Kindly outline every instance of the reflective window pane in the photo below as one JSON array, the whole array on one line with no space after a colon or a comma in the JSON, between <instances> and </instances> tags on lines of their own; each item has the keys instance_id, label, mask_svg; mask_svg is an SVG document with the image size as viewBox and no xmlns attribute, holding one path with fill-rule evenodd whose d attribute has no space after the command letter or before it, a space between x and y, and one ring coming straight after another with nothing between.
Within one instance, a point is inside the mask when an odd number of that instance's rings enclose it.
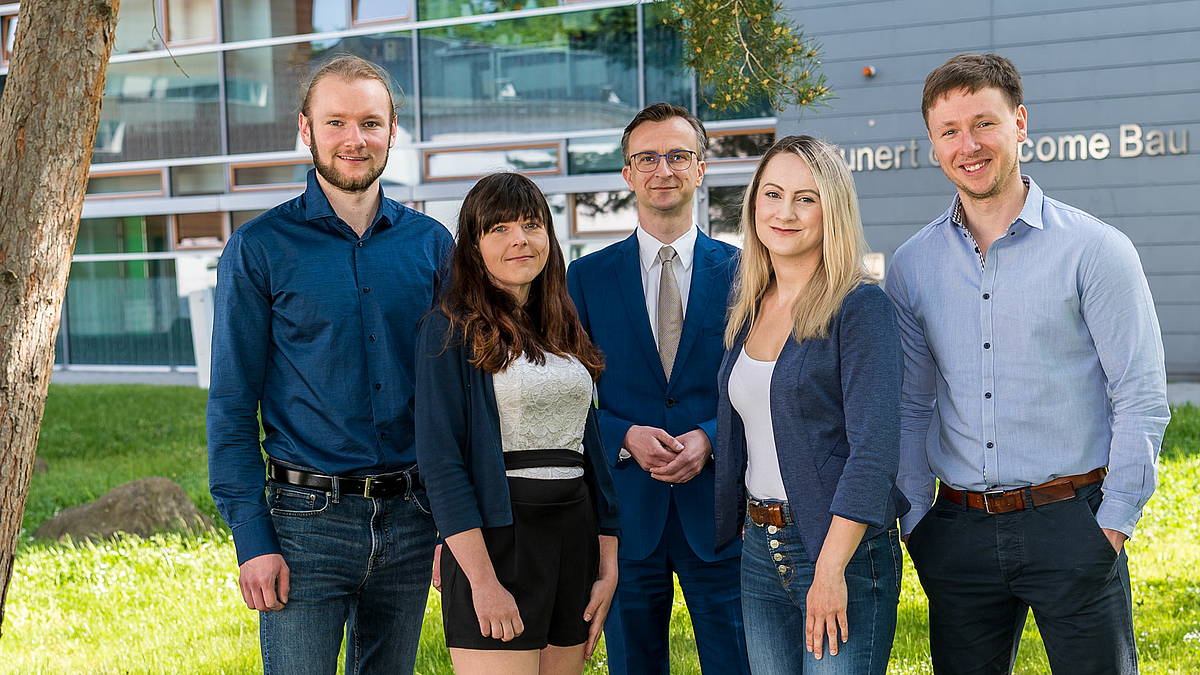
<instances>
[{"instance_id":1,"label":"reflective window pane","mask_svg":"<svg viewBox=\"0 0 1200 675\"><path fill-rule=\"evenodd\" d=\"M573 234L581 236L597 234L630 232L636 228L638 219L634 194L630 191L580 193L574 195L574 229Z\"/></svg>"},{"instance_id":2,"label":"reflective window pane","mask_svg":"<svg viewBox=\"0 0 1200 675\"><path fill-rule=\"evenodd\" d=\"M568 161L569 173L574 174L607 173L621 171L624 163L621 151L620 136L613 137L573 139L568 141Z\"/></svg>"},{"instance_id":3,"label":"reflective window pane","mask_svg":"<svg viewBox=\"0 0 1200 675\"><path fill-rule=\"evenodd\" d=\"M607 9L422 30L420 34L423 131L425 140L472 139L495 142L498 136L614 127L623 128L638 110L635 7Z\"/></svg>"},{"instance_id":4,"label":"reflective window pane","mask_svg":"<svg viewBox=\"0 0 1200 675\"><path fill-rule=\"evenodd\" d=\"M301 3L294 0L222 0L223 24L223 37L226 42L231 42L263 38L325 32L347 28L347 0L305 0Z\"/></svg>"},{"instance_id":5,"label":"reflective window pane","mask_svg":"<svg viewBox=\"0 0 1200 675\"><path fill-rule=\"evenodd\" d=\"M217 155L221 154L219 123L218 70L216 53L110 64L92 163Z\"/></svg>"},{"instance_id":6,"label":"reflective window pane","mask_svg":"<svg viewBox=\"0 0 1200 675\"><path fill-rule=\"evenodd\" d=\"M428 20L474 15L497 13L542 7L551 7L559 5L558 0L417 0L419 19Z\"/></svg>"},{"instance_id":7,"label":"reflective window pane","mask_svg":"<svg viewBox=\"0 0 1200 675\"><path fill-rule=\"evenodd\" d=\"M300 163L252 165L233 166L233 184L235 188L281 185L305 184L307 172L312 168L312 163Z\"/></svg>"},{"instance_id":8,"label":"reflective window pane","mask_svg":"<svg viewBox=\"0 0 1200 675\"><path fill-rule=\"evenodd\" d=\"M69 359L72 364L107 365L195 365L187 292L192 284L183 283L174 260L150 260L72 263L66 294L65 332L70 351ZM202 262L196 265L206 269L208 264Z\"/></svg>"},{"instance_id":9,"label":"reflective window pane","mask_svg":"<svg viewBox=\"0 0 1200 675\"><path fill-rule=\"evenodd\" d=\"M353 0L353 23L365 23L369 22L407 19L411 14L411 6L409 0Z\"/></svg>"},{"instance_id":10,"label":"reflective window pane","mask_svg":"<svg viewBox=\"0 0 1200 675\"><path fill-rule=\"evenodd\" d=\"M708 209L710 236L714 238L740 247L743 239L740 229L740 222L745 186L708 187Z\"/></svg>"},{"instance_id":11,"label":"reflective window pane","mask_svg":"<svg viewBox=\"0 0 1200 675\"><path fill-rule=\"evenodd\" d=\"M749 132L731 132L720 134L710 134L709 141L708 159L740 159L760 157L775 142L775 133L771 131L751 131Z\"/></svg>"},{"instance_id":12,"label":"reflective window pane","mask_svg":"<svg viewBox=\"0 0 1200 675\"><path fill-rule=\"evenodd\" d=\"M663 19L674 15L668 2L656 2L642 5L644 13L644 50L646 103L666 102L692 110L692 73L682 65L683 43L675 28L663 23Z\"/></svg>"},{"instance_id":13,"label":"reflective window pane","mask_svg":"<svg viewBox=\"0 0 1200 675\"><path fill-rule=\"evenodd\" d=\"M168 250L167 233L167 216L127 216L110 218L84 218L80 220L74 253L78 254L163 252Z\"/></svg>"},{"instance_id":14,"label":"reflective window pane","mask_svg":"<svg viewBox=\"0 0 1200 675\"><path fill-rule=\"evenodd\" d=\"M457 234L457 221L459 213L463 200L459 199L453 200L428 200L422 203L420 211L433 218L442 224L453 234Z\"/></svg>"},{"instance_id":15,"label":"reflective window pane","mask_svg":"<svg viewBox=\"0 0 1200 675\"><path fill-rule=\"evenodd\" d=\"M165 18L167 39L169 43L213 41L216 36L215 24L216 12L214 4L216 0L165 0Z\"/></svg>"},{"instance_id":16,"label":"reflective window pane","mask_svg":"<svg viewBox=\"0 0 1200 675\"><path fill-rule=\"evenodd\" d=\"M176 248L220 248L224 241L224 213L191 213L175 215L176 237Z\"/></svg>"},{"instance_id":17,"label":"reflective window pane","mask_svg":"<svg viewBox=\"0 0 1200 675\"><path fill-rule=\"evenodd\" d=\"M10 59L14 51L17 22L17 15L0 16L0 29L3 33L3 41L2 60L6 62Z\"/></svg>"},{"instance_id":18,"label":"reflective window pane","mask_svg":"<svg viewBox=\"0 0 1200 675\"><path fill-rule=\"evenodd\" d=\"M175 167L169 169L171 180L171 195L176 196L183 196L213 194L220 194L226 191L225 165L219 164L203 165Z\"/></svg>"},{"instance_id":19,"label":"reflective window pane","mask_svg":"<svg viewBox=\"0 0 1200 675\"><path fill-rule=\"evenodd\" d=\"M705 122L740 119L752 119L774 117L776 112L770 104L769 100L765 97L752 98L744 108L732 109L733 108L718 111L710 107L701 96L697 96L697 116Z\"/></svg>"},{"instance_id":20,"label":"reflective window pane","mask_svg":"<svg viewBox=\"0 0 1200 675\"><path fill-rule=\"evenodd\" d=\"M405 92L411 91L412 71L411 31L341 39L328 43L302 43L232 51L225 55L229 150L231 154L278 151L307 150L299 138L296 113L301 103L300 85L331 55L344 52L360 56L381 66L388 72L398 88L396 103L403 104ZM412 142L414 119L411 106L403 106L398 115L399 133L395 146L402 147ZM405 181L411 181L411 169L404 168ZM390 165L384 177L393 174Z\"/></svg>"},{"instance_id":21,"label":"reflective window pane","mask_svg":"<svg viewBox=\"0 0 1200 675\"><path fill-rule=\"evenodd\" d=\"M86 194L91 196L102 195L137 194L143 195L163 193L163 176L161 172L152 173L113 175L109 176L101 175L93 175L89 177L86 189Z\"/></svg>"},{"instance_id":22,"label":"reflective window pane","mask_svg":"<svg viewBox=\"0 0 1200 675\"><path fill-rule=\"evenodd\" d=\"M255 210L249 211L234 211L230 213L231 223L231 232L253 219L262 214L265 211Z\"/></svg>"},{"instance_id":23,"label":"reflective window pane","mask_svg":"<svg viewBox=\"0 0 1200 675\"><path fill-rule=\"evenodd\" d=\"M431 151L426 154L426 178L430 180L456 178L465 178L482 176L499 171L514 171L526 173L557 173L559 169L559 144L551 145L517 148L470 150Z\"/></svg>"},{"instance_id":24,"label":"reflective window pane","mask_svg":"<svg viewBox=\"0 0 1200 675\"><path fill-rule=\"evenodd\" d=\"M146 52L160 49L162 45L155 27L155 12L154 3L158 0L122 0L118 9L118 19L112 52L114 54ZM113 68L110 64L110 79Z\"/></svg>"}]
</instances>

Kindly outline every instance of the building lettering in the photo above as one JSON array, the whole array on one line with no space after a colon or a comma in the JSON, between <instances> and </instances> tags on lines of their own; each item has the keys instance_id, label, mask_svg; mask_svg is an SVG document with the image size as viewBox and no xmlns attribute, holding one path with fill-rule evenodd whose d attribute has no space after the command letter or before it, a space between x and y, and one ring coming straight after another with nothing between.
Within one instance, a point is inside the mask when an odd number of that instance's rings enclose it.
<instances>
[{"instance_id":1,"label":"building lettering","mask_svg":"<svg viewBox=\"0 0 1200 675\"><path fill-rule=\"evenodd\" d=\"M1088 136L1079 132L1026 138L1017 149L1020 162L1040 162L1071 161L1091 159L1101 160L1112 156L1113 139L1102 131ZM1188 130L1144 130L1140 124L1120 124L1116 138L1117 156L1123 158L1188 154ZM919 168L919 144L915 138L906 145L887 145L840 148L839 152L851 171L891 170L905 168ZM932 144L926 153L929 166L939 166Z\"/></svg>"}]
</instances>

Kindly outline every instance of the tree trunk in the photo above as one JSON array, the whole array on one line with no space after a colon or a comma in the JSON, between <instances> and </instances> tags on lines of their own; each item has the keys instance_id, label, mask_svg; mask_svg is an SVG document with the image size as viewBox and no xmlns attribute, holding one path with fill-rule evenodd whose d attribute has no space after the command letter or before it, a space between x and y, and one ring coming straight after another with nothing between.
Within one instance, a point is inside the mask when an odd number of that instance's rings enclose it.
<instances>
[{"instance_id":1,"label":"tree trunk","mask_svg":"<svg viewBox=\"0 0 1200 675\"><path fill-rule=\"evenodd\" d=\"M108 61L113 43L119 0L26 0L20 5L15 46L0 106L0 575L0 622L11 576L48 384L53 367L54 346L102 102Z\"/></svg>"}]
</instances>

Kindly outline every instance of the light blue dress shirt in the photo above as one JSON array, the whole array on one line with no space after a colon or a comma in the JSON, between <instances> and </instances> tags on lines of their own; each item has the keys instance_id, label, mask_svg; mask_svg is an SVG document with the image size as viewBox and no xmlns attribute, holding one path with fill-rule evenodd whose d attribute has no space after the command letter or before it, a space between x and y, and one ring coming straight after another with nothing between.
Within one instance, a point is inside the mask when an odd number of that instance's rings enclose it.
<instances>
[{"instance_id":1,"label":"light blue dress shirt","mask_svg":"<svg viewBox=\"0 0 1200 675\"><path fill-rule=\"evenodd\" d=\"M886 277L886 290L897 310L905 362L901 410L901 459L897 483L913 507L900 523L906 535L930 508L935 496L935 477L957 490L981 491L1029 486L1107 466L1103 502L1096 516L1100 526L1130 535L1156 486L1157 457L1169 418L1162 341L1152 299L1135 247L1124 234L1085 212L1047 197L1033 181L1023 176L1029 188L1023 210L1004 235L989 246L983 263L969 232L955 220L960 200L898 249ZM930 420L939 420L934 433L930 433Z\"/></svg>"}]
</instances>

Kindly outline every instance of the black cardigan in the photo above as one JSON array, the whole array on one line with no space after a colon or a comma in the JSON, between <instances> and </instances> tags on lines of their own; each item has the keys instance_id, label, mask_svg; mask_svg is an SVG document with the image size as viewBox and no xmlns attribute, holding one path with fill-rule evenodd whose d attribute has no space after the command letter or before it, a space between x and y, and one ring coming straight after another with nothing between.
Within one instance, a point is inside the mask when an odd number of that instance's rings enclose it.
<instances>
[{"instance_id":1,"label":"black cardigan","mask_svg":"<svg viewBox=\"0 0 1200 675\"><path fill-rule=\"evenodd\" d=\"M459 330L452 331L448 317L436 311L424 319L417 341L415 416L416 446L419 472L428 493L435 521L442 538L478 527L500 527L512 524L511 504L502 450L500 425L491 374L474 367L469 361L470 352ZM585 477L591 487L601 534L619 536L620 530L615 490L603 452L594 408L589 407L584 436Z\"/></svg>"}]
</instances>

